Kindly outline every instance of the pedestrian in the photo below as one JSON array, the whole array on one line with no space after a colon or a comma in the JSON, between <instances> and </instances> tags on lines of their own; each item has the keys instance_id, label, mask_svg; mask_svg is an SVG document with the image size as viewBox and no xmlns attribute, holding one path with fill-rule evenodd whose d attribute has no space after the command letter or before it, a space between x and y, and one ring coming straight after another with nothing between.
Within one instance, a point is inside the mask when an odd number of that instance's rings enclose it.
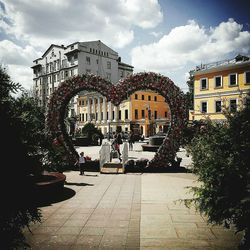
<instances>
[{"instance_id":1,"label":"pedestrian","mask_svg":"<svg viewBox=\"0 0 250 250\"><path fill-rule=\"evenodd\" d=\"M130 131L128 139L129 145L129 150L132 151L133 149L134 139L134 135L133 131Z\"/></svg>"},{"instance_id":2,"label":"pedestrian","mask_svg":"<svg viewBox=\"0 0 250 250\"><path fill-rule=\"evenodd\" d=\"M84 156L84 152L81 152L78 160L77 163L79 165L80 175L84 175L84 169L86 161L86 158Z\"/></svg>"},{"instance_id":3,"label":"pedestrian","mask_svg":"<svg viewBox=\"0 0 250 250\"><path fill-rule=\"evenodd\" d=\"M114 150L118 152L120 161L121 161L121 157L120 146L118 134L115 134L114 139L112 143L112 146Z\"/></svg>"}]
</instances>

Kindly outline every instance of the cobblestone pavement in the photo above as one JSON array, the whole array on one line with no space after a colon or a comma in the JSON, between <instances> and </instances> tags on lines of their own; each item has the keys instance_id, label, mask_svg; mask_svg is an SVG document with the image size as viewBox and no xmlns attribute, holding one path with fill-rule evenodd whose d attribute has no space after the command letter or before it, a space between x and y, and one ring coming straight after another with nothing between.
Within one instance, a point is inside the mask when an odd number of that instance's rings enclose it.
<instances>
[{"instance_id":1,"label":"cobblestone pavement","mask_svg":"<svg viewBox=\"0 0 250 250\"><path fill-rule=\"evenodd\" d=\"M181 203L175 201L192 196L185 187L197 184L195 176L189 173L133 174L101 174L87 171L85 176L80 176L77 171L66 172L65 193L70 194L67 199L60 199L41 208L43 216L42 223L31 225L32 234L27 230L25 234L32 249L153 249L191 249L235 249L239 241L239 237L232 231L216 226L207 225L206 218L197 213L194 209L188 209Z\"/></svg>"}]
</instances>

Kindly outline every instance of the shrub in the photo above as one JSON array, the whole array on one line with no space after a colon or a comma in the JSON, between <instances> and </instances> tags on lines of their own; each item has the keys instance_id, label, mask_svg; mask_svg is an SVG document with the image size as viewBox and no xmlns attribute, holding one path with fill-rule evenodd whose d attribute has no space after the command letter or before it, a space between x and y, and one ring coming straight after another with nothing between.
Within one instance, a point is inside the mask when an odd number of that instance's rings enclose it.
<instances>
[{"instance_id":1,"label":"shrub","mask_svg":"<svg viewBox=\"0 0 250 250\"><path fill-rule=\"evenodd\" d=\"M12 82L5 70L0 67L0 112L1 128L0 132L1 160L2 164L1 171L1 180L0 185L1 195L0 218L0 244L2 249L15 249L18 247L25 247L26 245L22 230L25 226L29 226L31 222L40 221L40 213L36 205L34 192L35 188L34 184L29 177L34 171L34 164L35 156L39 147L40 132L39 131L41 123L39 122L34 123L36 119L41 113L33 107L30 101L25 95L15 99L12 95L21 90L21 85Z\"/></svg>"},{"instance_id":2,"label":"shrub","mask_svg":"<svg viewBox=\"0 0 250 250\"><path fill-rule=\"evenodd\" d=\"M227 114L227 123L216 124L208 120L206 124L198 134L192 141L187 150L191 153L193 160L193 166L192 171L197 175L202 186L193 188L194 195L194 199L185 201L188 203L194 203L199 210L207 215L210 223L221 224L227 227L235 226L238 231L244 231L244 237L242 240L240 249L250 249L250 157L250 103L248 98L245 109L234 114Z\"/></svg>"}]
</instances>

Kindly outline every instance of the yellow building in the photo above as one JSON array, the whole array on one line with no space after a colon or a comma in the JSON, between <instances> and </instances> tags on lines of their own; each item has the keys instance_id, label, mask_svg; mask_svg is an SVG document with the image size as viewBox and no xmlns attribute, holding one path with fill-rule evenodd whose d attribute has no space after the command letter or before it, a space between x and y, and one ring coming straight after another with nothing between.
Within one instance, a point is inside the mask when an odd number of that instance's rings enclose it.
<instances>
[{"instance_id":1,"label":"yellow building","mask_svg":"<svg viewBox=\"0 0 250 250\"><path fill-rule=\"evenodd\" d=\"M106 98L101 95L102 94L88 92L80 96L77 100L77 112L78 120L77 127L79 128L83 127L86 123L91 122L101 129L102 133L105 134L108 132L114 132L118 130L126 132L133 130L137 133L142 134L147 137L156 133L159 131L165 131L167 130L170 118L170 112L168 104L165 102L165 98L157 93L147 90L149 91L140 91L136 92L127 99L121 103L118 107L114 106L111 102L107 102Z\"/></svg>"},{"instance_id":2,"label":"yellow building","mask_svg":"<svg viewBox=\"0 0 250 250\"><path fill-rule=\"evenodd\" d=\"M155 134L160 131L165 132L167 131L170 119L170 110L168 105L166 102L164 97L153 91L148 90L146 91L138 91L134 93L134 94L130 96L131 109L131 129L138 130L140 134L142 134L147 137Z\"/></svg>"},{"instance_id":3,"label":"yellow building","mask_svg":"<svg viewBox=\"0 0 250 250\"><path fill-rule=\"evenodd\" d=\"M205 119L208 115L210 119L220 121L226 119L222 112L224 108L225 108L232 112L239 109L243 106L244 100L247 94L250 90L250 57L239 55L232 59L218 62L202 65L193 71L194 79L194 110L189 112L190 120L198 120Z\"/></svg>"}]
</instances>

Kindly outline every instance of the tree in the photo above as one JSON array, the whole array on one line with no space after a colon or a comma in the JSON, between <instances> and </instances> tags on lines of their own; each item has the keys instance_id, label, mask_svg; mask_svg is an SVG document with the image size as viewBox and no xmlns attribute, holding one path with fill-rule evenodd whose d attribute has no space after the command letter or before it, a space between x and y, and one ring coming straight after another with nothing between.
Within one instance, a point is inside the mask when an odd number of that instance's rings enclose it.
<instances>
[{"instance_id":1,"label":"tree","mask_svg":"<svg viewBox=\"0 0 250 250\"><path fill-rule=\"evenodd\" d=\"M2 164L1 173L2 178L0 184L1 195L0 218L0 244L3 249L12 249L18 246L22 247L26 244L22 232L23 227L28 226L31 222L40 221L41 216L39 210L36 205L35 194L35 187L34 183L30 177L34 170L34 163L32 158L38 145L39 138L36 137L39 135L38 128L41 124L39 120L37 127L34 122L35 116L33 116L38 110L33 109L31 104L25 96L15 99L12 95L22 90L20 84L13 83L4 69L0 66L0 113L1 127L0 134L1 160ZM31 108L33 115L28 111Z\"/></svg>"},{"instance_id":2,"label":"tree","mask_svg":"<svg viewBox=\"0 0 250 250\"><path fill-rule=\"evenodd\" d=\"M192 171L198 176L201 186L192 188L195 198L186 202L195 204L200 211L208 216L209 222L217 224L222 224L227 227L234 225L238 231L244 231L244 237L239 248L242 249L250 249L250 157L250 100L248 98L244 109L233 114L227 114L227 122L219 124L208 120L205 125L202 126L200 131L197 136L193 139L188 149L192 156L193 162L193 167Z\"/></svg>"},{"instance_id":3,"label":"tree","mask_svg":"<svg viewBox=\"0 0 250 250\"><path fill-rule=\"evenodd\" d=\"M187 82L187 83L189 90L186 94L187 103L188 109L193 110L194 108L194 76L193 71L190 71L189 74L189 78Z\"/></svg>"}]
</instances>

